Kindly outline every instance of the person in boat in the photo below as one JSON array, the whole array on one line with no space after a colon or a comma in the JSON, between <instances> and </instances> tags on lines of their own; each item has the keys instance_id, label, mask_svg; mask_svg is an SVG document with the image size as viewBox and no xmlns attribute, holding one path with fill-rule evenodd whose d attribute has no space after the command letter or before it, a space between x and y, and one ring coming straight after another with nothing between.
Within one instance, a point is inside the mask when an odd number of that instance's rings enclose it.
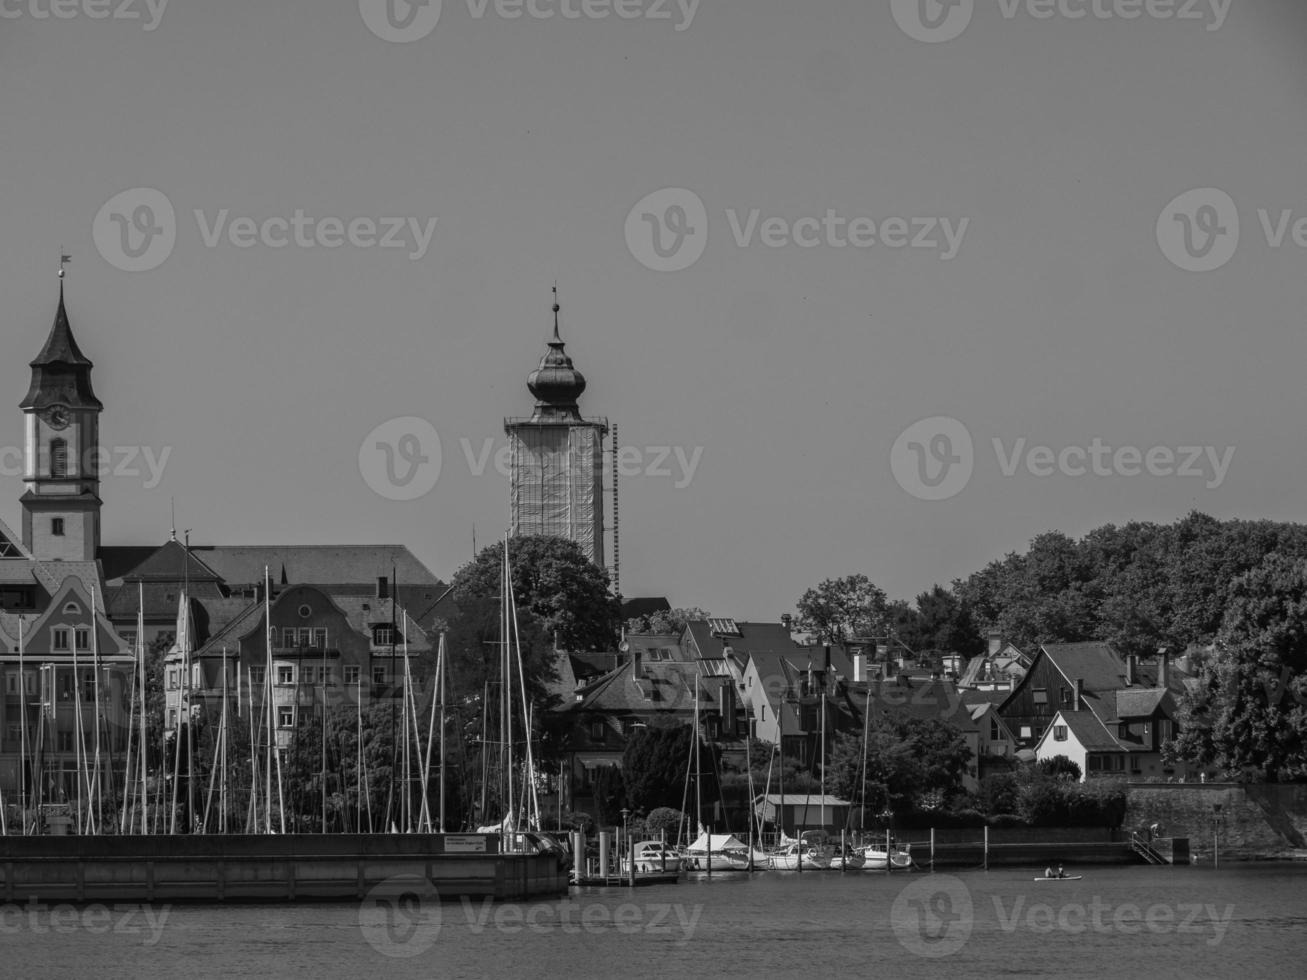
<instances>
[{"instance_id":1,"label":"person in boat","mask_svg":"<svg viewBox=\"0 0 1307 980\"><path fill-rule=\"evenodd\" d=\"M1045 871L1045 878L1054 878L1054 873L1052 867L1048 866Z\"/></svg>"},{"instance_id":2,"label":"person in boat","mask_svg":"<svg viewBox=\"0 0 1307 980\"><path fill-rule=\"evenodd\" d=\"M1059 878L1063 878L1067 877L1062 865L1060 864L1058 865L1056 877Z\"/></svg>"}]
</instances>

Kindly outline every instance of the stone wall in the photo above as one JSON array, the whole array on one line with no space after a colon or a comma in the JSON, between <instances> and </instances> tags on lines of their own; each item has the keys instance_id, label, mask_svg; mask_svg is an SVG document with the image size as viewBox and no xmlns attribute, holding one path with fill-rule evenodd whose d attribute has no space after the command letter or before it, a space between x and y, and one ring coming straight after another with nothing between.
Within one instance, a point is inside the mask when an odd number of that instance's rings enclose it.
<instances>
[{"instance_id":1,"label":"stone wall","mask_svg":"<svg viewBox=\"0 0 1307 980\"><path fill-rule=\"evenodd\" d=\"M1190 851L1198 862L1212 861L1215 840L1219 840L1220 857L1248 860L1290 857L1295 849L1307 848L1307 785L1212 783L1129 783L1128 801L1123 830L1145 832L1154 823L1160 824L1159 836L1189 838ZM1220 804L1219 817L1214 810Z\"/></svg>"}]
</instances>

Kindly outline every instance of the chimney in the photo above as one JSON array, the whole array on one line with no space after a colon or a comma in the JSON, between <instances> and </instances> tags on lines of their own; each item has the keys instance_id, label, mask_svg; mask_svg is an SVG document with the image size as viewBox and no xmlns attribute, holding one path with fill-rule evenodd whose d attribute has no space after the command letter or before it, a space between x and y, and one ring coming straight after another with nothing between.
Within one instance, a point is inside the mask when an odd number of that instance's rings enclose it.
<instances>
[{"instance_id":1,"label":"chimney","mask_svg":"<svg viewBox=\"0 0 1307 980\"><path fill-rule=\"evenodd\" d=\"M1159 660L1157 674L1157 687L1165 689L1169 687L1169 650L1164 647L1159 649Z\"/></svg>"},{"instance_id":2,"label":"chimney","mask_svg":"<svg viewBox=\"0 0 1307 980\"><path fill-rule=\"evenodd\" d=\"M376 598L380 600L388 599L389 595L388 582L388 577L384 576L378 576L376 582Z\"/></svg>"},{"instance_id":3,"label":"chimney","mask_svg":"<svg viewBox=\"0 0 1307 980\"><path fill-rule=\"evenodd\" d=\"M781 616L780 619L781 624L788 630L792 630L793 617L787 613Z\"/></svg>"},{"instance_id":4,"label":"chimney","mask_svg":"<svg viewBox=\"0 0 1307 980\"><path fill-rule=\"evenodd\" d=\"M854 653L852 658L853 670L853 678L854 682L863 682L867 680L866 663L866 654L861 649Z\"/></svg>"},{"instance_id":5,"label":"chimney","mask_svg":"<svg viewBox=\"0 0 1307 980\"><path fill-rule=\"evenodd\" d=\"M1016 686L1016 676L1013 674L1008 674L1008 688L1009 692L1014 691Z\"/></svg>"},{"instance_id":6,"label":"chimney","mask_svg":"<svg viewBox=\"0 0 1307 980\"><path fill-rule=\"evenodd\" d=\"M1082 710L1084 687L1083 679L1077 678L1074 683L1073 710L1078 711Z\"/></svg>"},{"instance_id":7,"label":"chimney","mask_svg":"<svg viewBox=\"0 0 1307 980\"><path fill-rule=\"evenodd\" d=\"M990 631L987 635L988 647L987 651L988 655L992 656L1001 650L1003 646L1003 635L1001 631Z\"/></svg>"},{"instance_id":8,"label":"chimney","mask_svg":"<svg viewBox=\"0 0 1307 980\"><path fill-rule=\"evenodd\" d=\"M1136 683L1137 665L1137 659L1135 654L1129 654L1126 659L1126 670L1125 681L1127 686L1132 686Z\"/></svg>"}]
</instances>

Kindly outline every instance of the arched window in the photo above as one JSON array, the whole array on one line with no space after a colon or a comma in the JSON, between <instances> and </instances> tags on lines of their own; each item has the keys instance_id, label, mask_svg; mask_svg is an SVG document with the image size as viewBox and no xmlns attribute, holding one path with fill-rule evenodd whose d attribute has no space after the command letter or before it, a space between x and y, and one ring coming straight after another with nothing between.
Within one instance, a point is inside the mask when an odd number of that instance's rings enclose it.
<instances>
[{"instance_id":1,"label":"arched window","mask_svg":"<svg viewBox=\"0 0 1307 980\"><path fill-rule=\"evenodd\" d=\"M54 478L67 477L67 442L63 439L53 439L50 444L50 475Z\"/></svg>"}]
</instances>

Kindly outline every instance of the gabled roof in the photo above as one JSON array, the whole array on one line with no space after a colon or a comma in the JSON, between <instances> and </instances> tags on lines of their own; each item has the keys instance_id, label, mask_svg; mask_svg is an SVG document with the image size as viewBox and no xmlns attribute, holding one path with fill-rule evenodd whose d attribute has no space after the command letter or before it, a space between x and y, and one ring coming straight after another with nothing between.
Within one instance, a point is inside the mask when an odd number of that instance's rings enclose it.
<instances>
[{"instance_id":1,"label":"gabled roof","mask_svg":"<svg viewBox=\"0 0 1307 980\"><path fill-rule=\"evenodd\" d=\"M804 649L794 641L788 628L779 623L757 623L735 622L739 635L725 636L715 635L709 620L695 620L687 623L686 632L701 658L721 658L725 647L730 647L737 652L755 653L760 651L791 652Z\"/></svg>"},{"instance_id":2,"label":"gabled roof","mask_svg":"<svg viewBox=\"0 0 1307 980\"><path fill-rule=\"evenodd\" d=\"M380 576L403 585L441 585L440 581L404 545L272 545L268 546L195 546L192 551L227 584L236 585L262 582L266 566L274 583L323 585L332 584L374 584Z\"/></svg>"},{"instance_id":3,"label":"gabled roof","mask_svg":"<svg viewBox=\"0 0 1307 980\"><path fill-rule=\"evenodd\" d=\"M656 662L645 666L639 679L634 678L631 664L621 665L576 692L572 702L563 706L560 710L621 714L658 711L676 711L687 715L693 713L696 678L700 681L698 689L701 709L713 707L717 703L714 694L714 684L704 682L696 664L681 662Z\"/></svg>"},{"instance_id":4,"label":"gabled roof","mask_svg":"<svg viewBox=\"0 0 1307 980\"><path fill-rule=\"evenodd\" d=\"M1069 731L1087 751L1125 751L1126 749L1098 718L1090 710L1062 711L1057 713L1038 744L1042 745L1053 738L1054 729L1060 719L1068 727Z\"/></svg>"},{"instance_id":5,"label":"gabled roof","mask_svg":"<svg viewBox=\"0 0 1307 980\"><path fill-rule=\"evenodd\" d=\"M1121 719L1151 717L1164 700L1168 698L1170 692L1160 688L1138 690L1119 690L1115 692L1114 705L1114 718Z\"/></svg>"},{"instance_id":6,"label":"gabled roof","mask_svg":"<svg viewBox=\"0 0 1307 980\"><path fill-rule=\"evenodd\" d=\"M146 559L123 575L124 582L153 581L182 582L188 580L192 583L220 581L221 577L195 554L193 549L188 556L187 550L181 543L173 539L154 550Z\"/></svg>"}]
</instances>

